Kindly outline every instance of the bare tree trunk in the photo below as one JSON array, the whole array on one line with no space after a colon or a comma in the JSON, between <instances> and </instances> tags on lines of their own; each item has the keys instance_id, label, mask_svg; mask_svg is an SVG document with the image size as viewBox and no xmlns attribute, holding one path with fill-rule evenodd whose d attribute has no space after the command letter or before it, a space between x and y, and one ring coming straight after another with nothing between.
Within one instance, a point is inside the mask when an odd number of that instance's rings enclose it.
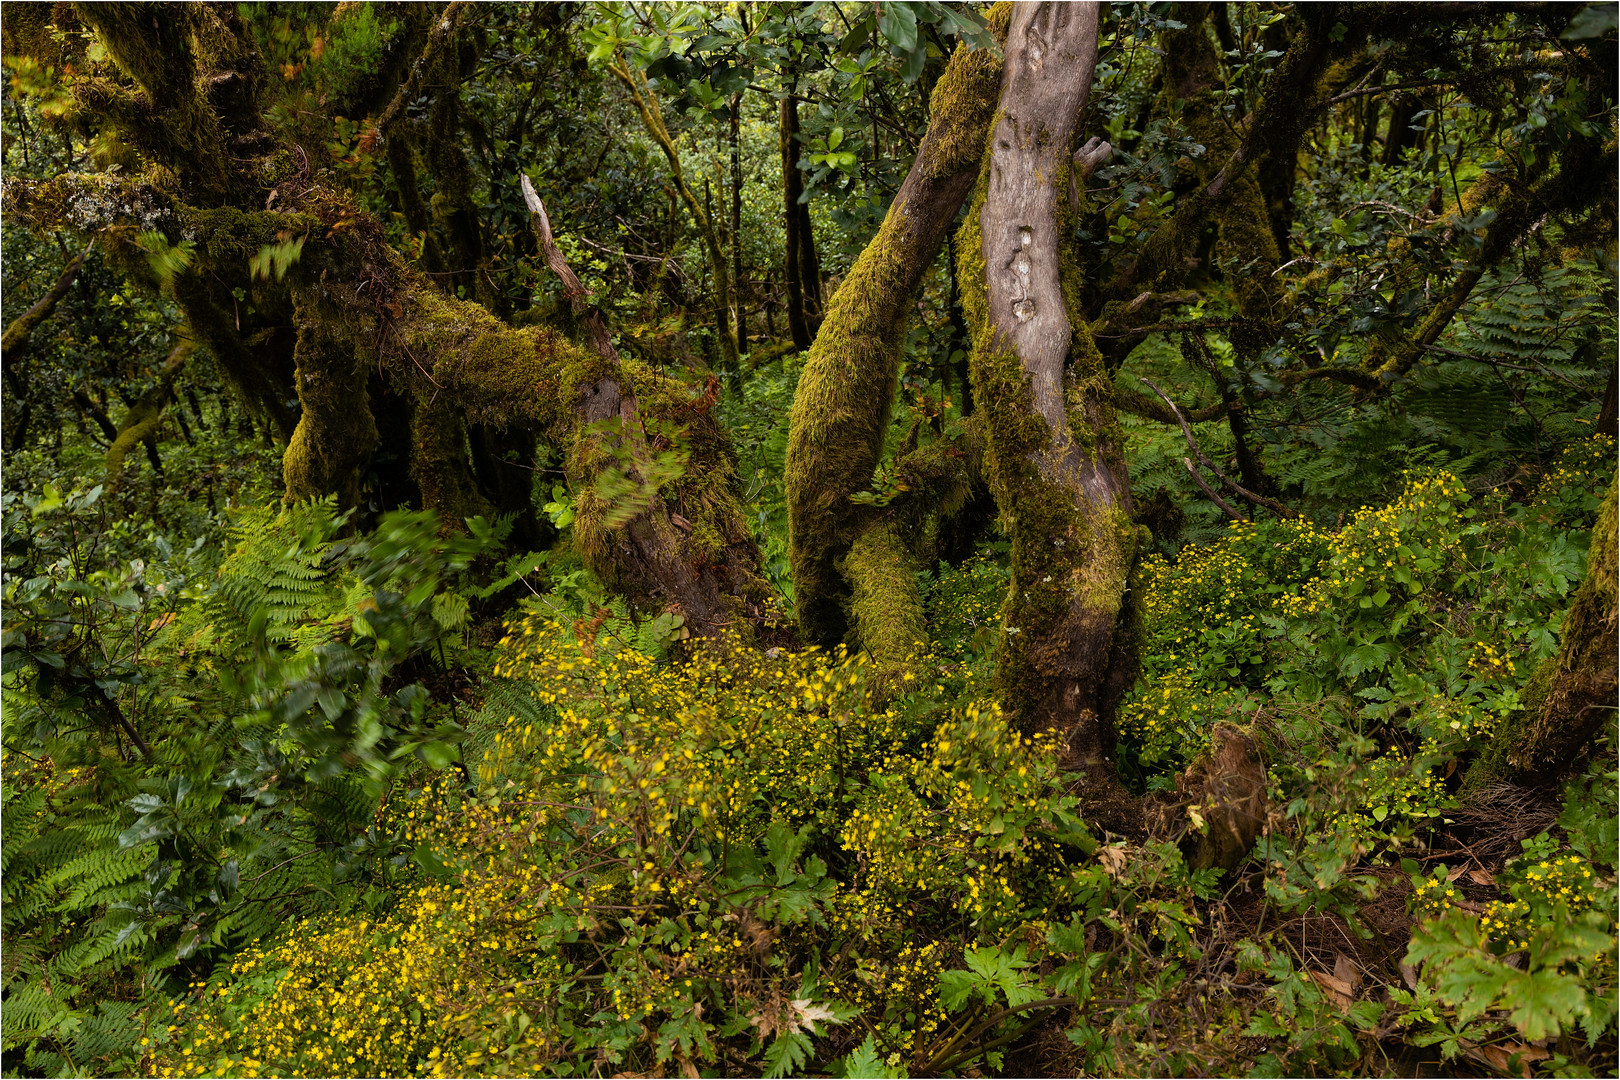
<instances>
[{"instance_id":1,"label":"bare tree trunk","mask_svg":"<svg viewBox=\"0 0 1620 1080\"><path fill-rule=\"evenodd\" d=\"M997 124L989 139L975 203L958 239L965 308L975 335L973 367L977 412L985 426L991 488L1012 531L1012 581L1002 614L996 687L1003 707L1029 731L1054 728L1062 735L1067 762L1088 775L1087 798L1094 816L1108 822L1131 802L1113 777L1113 711L1136 672L1125 591L1137 544L1128 480L1107 372L1078 309L1063 263L1074 260L1068 191L1077 118L1086 101L1096 61L1099 9L1095 3L1017 5L1008 34Z\"/></svg>"},{"instance_id":2,"label":"bare tree trunk","mask_svg":"<svg viewBox=\"0 0 1620 1080\"><path fill-rule=\"evenodd\" d=\"M797 165L799 155L797 102L791 95L791 85L780 106L779 137L784 196L785 274L788 301L787 314L795 349L804 350L810 348L812 337L806 315L800 261L801 245L799 234L802 220L799 200L802 194L802 178Z\"/></svg>"},{"instance_id":3,"label":"bare tree trunk","mask_svg":"<svg viewBox=\"0 0 1620 1080\"><path fill-rule=\"evenodd\" d=\"M731 231L733 295L738 349L740 353L747 353L746 300L744 294L744 276L741 216L743 182L740 152L740 109L742 96L740 92L732 98L729 136L732 191L730 220Z\"/></svg>"}]
</instances>

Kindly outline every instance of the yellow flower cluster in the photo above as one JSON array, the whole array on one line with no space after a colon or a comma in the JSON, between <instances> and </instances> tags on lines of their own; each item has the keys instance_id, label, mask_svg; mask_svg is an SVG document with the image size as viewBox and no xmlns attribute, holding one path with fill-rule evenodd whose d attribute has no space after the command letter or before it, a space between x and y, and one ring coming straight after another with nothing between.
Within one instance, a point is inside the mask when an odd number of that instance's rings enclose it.
<instances>
[{"instance_id":1,"label":"yellow flower cluster","mask_svg":"<svg viewBox=\"0 0 1620 1080\"><path fill-rule=\"evenodd\" d=\"M1614 480L1616 471L1617 441L1612 435L1597 434L1567 446L1538 484L1530 499L1531 515L1557 525L1585 527L1590 524L1594 502Z\"/></svg>"},{"instance_id":2,"label":"yellow flower cluster","mask_svg":"<svg viewBox=\"0 0 1620 1080\"><path fill-rule=\"evenodd\" d=\"M487 1046L469 1054L456 1037L451 1020L492 993L468 972L484 954L518 959L528 973L538 974L556 966L555 958L537 954L531 926L540 909L557 907L567 899L567 889L545 883L536 861L508 857L507 845L543 826L552 811L543 807L455 806L443 781L383 809L383 824L401 824L405 841L439 859L464 862L454 878L406 888L392 910L379 914L336 914L300 921L270 942L245 949L211 984L194 984L195 996L170 1003L175 1021L166 1031L174 1037L155 1060L153 1074L160 1077L294 1075L363 1076L468 1075L490 1052ZM543 1051L546 1036L531 1027L497 1050ZM521 897L528 917L518 920L494 917Z\"/></svg>"},{"instance_id":3,"label":"yellow flower cluster","mask_svg":"<svg viewBox=\"0 0 1620 1080\"><path fill-rule=\"evenodd\" d=\"M1142 558L1137 585L1145 634L1143 681L1122 706L1117 720L1121 734L1138 742L1143 763L1171 766L1194 759L1205 747L1211 724L1238 711L1241 702L1222 692L1239 678L1251 659L1261 654L1266 618L1296 619L1315 611L1320 602L1311 591L1317 568L1329 552L1333 537L1305 520L1265 523L1235 522L1216 544L1185 549L1175 564L1155 552Z\"/></svg>"},{"instance_id":4,"label":"yellow flower cluster","mask_svg":"<svg viewBox=\"0 0 1620 1080\"><path fill-rule=\"evenodd\" d=\"M1477 641L1475 647L1475 651L1468 664L1469 669L1488 679L1501 679L1510 677L1516 673L1515 661L1505 652L1499 653L1495 647L1484 641Z\"/></svg>"},{"instance_id":5,"label":"yellow flower cluster","mask_svg":"<svg viewBox=\"0 0 1620 1080\"><path fill-rule=\"evenodd\" d=\"M773 817L832 826L841 818L841 800L853 780L915 741L922 732L896 708L871 709L867 656L814 650L760 652L728 634L680 663L660 665L629 649L594 657L581 655L557 622L534 617L505 639L496 675L525 681L555 712L551 724L496 743L483 765L485 776L525 759L543 775L571 783L577 798L591 798L614 827L631 834L642 828L662 837L698 822L717 839L757 837Z\"/></svg>"},{"instance_id":6,"label":"yellow flower cluster","mask_svg":"<svg viewBox=\"0 0 1620 1080\"><path fill-rule=\"evenodd\" d=\"M1007 592L1009 577L1006 567L987 554L978 554L966 560L954 570L942 571L929 600L929 628L935 650L944 658L955 660L967 659L970 654L986 654L994 642L1000 623L1000 610Z\"/></svg>"},{"instance_id":7,"label":"yellow flower cluster","mask_svg":"<svg viewBox=\"0 0 1620 1080\"><path fill-rule=\"evenodd\" d=\"M1390 601L1374 599L1381 590L1393 598L1422 591L1429 576L1460 550L1460 539L1453 525L1457 509L1471 499L1463 483L1450 473L1409 474L1402 495L1387 506L1377 508L1364 506L1333 541L1322 587L1335 595L1366 598L1363 607L1383 607Z\"/></svg>"},{"instance_id":8,"label":"yellow flower cluster","mask_svg":"<svg viewBox=\"0 0 1620 1080\"><path fill-rule=\"evenodd\" d=\"M925 944L907 943L890 958L861 958L852 969L826 979L824 985L836 997L860 1008L863 1015L877 1020L886 1016L901 1018L910 1029L894 1033L915 1046L938 1032L949 1014L938 1001L939 974L950 966L946 962L947 946L934 940Z\"/></svg>"},{"instance_id":9,"label":"yellow flower cluster","mask_svg":"<svg viewBox=\"0 0 1620 1080\"><path fill-rule=\"evenodd\" d=\"M1589 910L1597 903L1607 883L1595 876L1591 865L1575 853L1567 852L1554 858L1541 860L1520 870L1515 897L1489 902L1481 912L1476 907L1482 931L1499 951L1510 952L1528 948L1531 935L1560 905L1574 915ZM1413 889L1413 909L1424 918L1437 917L1460 905L1463 897L1451 881L1437 876L1418 883Z\"/></svg>"},{"instance_id":10,"label":"yellow flower cluster","mask_svg":"<svg viewBox=\"0 0 1620 1080\"><path fill-rule=\"evenodd\" d=\"M1431 769L1414 776L1412 758L1393 752L1362 764L1357 770L1354 779L1358 810L1345 818L1342 827L1347 833L1365 837L1387 832L1402 823L1418 823L1440 816L1443 811L1456 805L1444 782Z\"/></svg>"}]
</instances>

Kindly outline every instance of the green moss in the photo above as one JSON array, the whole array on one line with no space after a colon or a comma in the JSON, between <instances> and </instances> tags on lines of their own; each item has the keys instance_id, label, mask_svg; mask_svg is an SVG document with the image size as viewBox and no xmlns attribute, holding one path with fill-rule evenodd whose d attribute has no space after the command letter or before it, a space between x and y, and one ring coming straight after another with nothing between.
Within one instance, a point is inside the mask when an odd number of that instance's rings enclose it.
<instances>
[{"instance_id":1,"label":"green moss","mask_svg":"<svg viewBox=\"0 0 1620 1080\"><path fill-rule=\"evenodd\" d=\"M117 437L110 446L105 457L105 469L110 481L116 484L127 454L139 443L155 434L163 416L163 407L143 400L130 409L124 420Z\"/></svg>"},{"instance_id":2,"label":"green moss","mask_svg":"<svg viewBox=\"0 0 1620 1080\"><path fill-rule=\"evenodd\" d=\"M970 367L978 413L986 434L985 463L989 484L1011 538L1011 584L1003 605L995 687L1003 709L1027 730L1089 717L1088 747L1072 747L1091 764L1110 727L1104 690L1117 645L1116 626L1130 623L1123 599L1136 552L1137 531L1129 516L1128 493L1119 491L1114 502L1089 496L1086 475L1124 477L1119 432L1104 362L1081 315L1082 278L1071 242L1059 247L1059 274L1072 331L1063 393L1068 423L1055 439L1045 419L1036 411L1030 379L1018 354L997 344L990 318L980 218L988 192L988 152L973 201L956 239L963 311L974 336ZM1067 199L1055 199L1060 236L1072 235L1072 210ZM1066 169L1059 169L1054 191L1067 191Z\"/></svg>"},{"instance_id":3,"label":"green moss","mask_svg":"<svg viewBox=\"0 0 1620 1080\"><path fill-rule=\"evenodd\" d=\"M897 689L909 673L915 673L920 658L928 649L928 635L923 603L916 581L917 566L910 550L891 521L870 527L853 543L842 568L853 590L850 612L859 643L871 657L876 678L889 689Z\"/></svg>"},{"instance_id":4,"label":"green moss","mask_svg":"<svg viewBox=\"0 0 1620 1080\"><path fill-rule=\"evenodd\" d=\"M1559 653L1539 666L1522 696L1523 710L1510 715L1495 734L1491 744L1470 769L1464 787L1475 791L1497 780L1542 784L1562 779L1576 764L1582 751L1601 729L1613 730L1617 688L1616 633L1620 623L1620 598L1617 594L1617 496L1619 480L1606 492L1592 535L1586 572L1562 623Z\"/></svg>"},{"instance_id":5,"label":"green moss","mask_svg":"<svg viewBox=\"0 0 1620 1080\"><path fill-rule=\"evenodd\" d=\"M424 509L437 510L445 529L456 529L465 519L475 516L493 517L493 507L479 490L468 463L465 424L461 412L443 401L429 397L416 401L411 424L411 473L421 493Z\"/></svg>"},{"instance_id":6,"label":"green moss","mask_svg":"<svg viewBox=\"0 0 1620 1080\"><path fill-rule=\"evenodd\" d=\"M378 442L377 426L369 408L366 386L367 368L351 342L333 333L342 324L338 314L303 304L297 311L296 378L302 413L282 458L286 500L291 504L336 494L341 507L352 507L359 502L359 471Z\"/></svg>"},{"instance_id":7,"label":"green moss","mask_svg":"<svg viewBox=\"0 0 1620 1080\"><path fill-rule=\"evenodd\" d=\"M868 487L882 454L897 385L902 338L910 311L909 298L936 254L948 222L928 234L920 233L925 216L906 200L950 199L947 189L976 166L990 129L1000 78L1001 58L987 50L957 53L932 95L930 129L903 191L833 297L800 378L793 406L786 470L791 532L790 548L801 632L809 640L831 645L844 637L850 589L837 564L866 526L870 513L848 497Z\"/></svg>"}]
</instances>

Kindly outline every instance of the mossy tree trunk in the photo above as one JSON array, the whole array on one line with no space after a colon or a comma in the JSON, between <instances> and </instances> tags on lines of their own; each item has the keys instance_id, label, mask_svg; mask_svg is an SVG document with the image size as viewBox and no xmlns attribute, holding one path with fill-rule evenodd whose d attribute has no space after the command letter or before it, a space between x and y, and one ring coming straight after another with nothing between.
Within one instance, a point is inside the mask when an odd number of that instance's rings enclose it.
<instances>
[{"instance_id":1,"label":"mossy tree trunk","mask_svg":"<svg viewBox=\"0 0 1620 1080\"><path fill-rule=\"evenodd\" d=\"M1229 183L1225 198L1214 206L1211 219L1218 232L1216 253L1227 273L1240 322L1230 333L1238 354L1238 367L1230 374L1209 361L1200 341L1192 342L1199 355L1185 355L1188 363L1206 368L1221 394L1245 486L1265 494L1277 490L1250 449L1246 435L1247 369L1277 337L1275 326L1280 310L1273 286L1281 258L1258 168L1243 171ZM1186 27L1166 33L1163 69L1164 96L1168 102L1180 101L1188 136L1206 148L1198 169L1199 184L1208 184L1217 168L1235 153L1241 141L1223 112L1218 54L1207 23L1221 24L1215 4L1185 4L1179 14ZM1272 167L1292 169L1297 143L1274 147L1267 163Z\"/></svg>"},{"instance_id":2,"label":"mossy tree trunk","mask_svg":"<svg viewBox=\"0 0 1620 1080\"><path fill-rule=\"evenodd\" d=\"M344 320L339 312L306 298L297 308L296 382L302 415L283 455L283 479L288 503L335 495L341 508L353 508L359 503L361 469L378 443L378 430L368 402L367 373L352 339L338 331Z\"/></svg>"},{"instance_id":3,"label":"mossy tree trunk","mask_svg":"<svg viewBox=\"0 0 1620 1080\"><path fill-rule=\"evenodd\" d=\"M1567 777L1579 763L1581 753L1602 730L1615 731L1620 680L1620 665L1617 661L1617 637L1620 633L1620 612L1617 608L1617 498L1619 481L1606 492L1591 538L1586 574L1562 623L1560 650L1533 675L1520 719L1499 731L1494 742L1470 770L1465 787L1476 790L1500 779L1527 785L1550 785Z\"/></svg>"},{"instance_id":4,"label":"mossy tree trunk","mask_svg":"<svg viewBox=\"0 0 1620 1080\"><path fill-rule=\"evenodd\" d=\"M1092 805L1126 802L1112 771L1113 710L1136 674L1125 592L1137 545L1128 481L1107 373L1085 323L1078 317L1079 291L1068 190L1077 118L1087 98L1097 56L1098 4L1019 4L1009 28L997 120L986 150L976 198L958 239L965 308L975 338L972 366L977 414L984 424L990 485L1012 536L1012 580L1002 612L996 686L1003 706L1027 730L1057 728L1065 737L1067 762L1088 774Z\"/></svg>"},{"instance_id":5,"label":"mossy tree trunk","mask_svg":"<svg viewBox=\"0 0 1620 1080\"><path fill-rule=\"evenodd\" d=\"M730 239L732 254L732 280L737 344L740 352L748 352L748 340L744 260L742 230L742 212L743 176L740 147L740 113L743 95L739 93L732 96L730 103L729 146L731 181L730 220ZM747 22L745 8L743 8L745 31Z\"/></svg>"},{"instance_id":6,"label":"mossy tree trunk","mask_svg":"<svg viewBox=\"0 0 1620 1080\"><path fill-rule=\"evenodd\" d=\"M990 51L958 49L930 99L930 125L911 168L876 236L861 254L829 304L795 393L786 463L793 575L801 634L809 641L830 645L845 639L852 591L841 564L854 543L878 517L872 507L851 502L851 496L869 487L885 445L897 383L902 341L914 291L936 257L956 214L971 191L994 110L1001 60ZM992 13L992 27L1007 16L1004 6ZM913 584L906 606L920 606ZM875 544L873 553L894 550L891 544ZM890 566L879 573L902 573Z\"/></svg>"}]
</instances>

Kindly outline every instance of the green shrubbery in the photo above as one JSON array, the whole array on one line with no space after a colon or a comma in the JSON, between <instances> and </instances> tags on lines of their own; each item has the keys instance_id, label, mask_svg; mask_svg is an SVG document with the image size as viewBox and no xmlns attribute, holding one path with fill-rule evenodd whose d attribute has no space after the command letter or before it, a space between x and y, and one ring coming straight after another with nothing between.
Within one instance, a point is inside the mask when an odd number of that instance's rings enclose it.
<instances>
[{"instance_id":1,"label":"green shrubbery","mask_svg":"<svg viewBox=\"0 0 1620 1080\"><path fill-rule=\"evenodd\" d=\"M1126 708L1125 745L1147 787L1162 787L1218 718L1247 724L1267 747L1274 819L1238 878L1189 867L1173 838L1139 844L1088 833L1049 743L1019 737L977 690L986 657L975 637L1003 580L992 556L940 571L931 589L940 679L873 711L864 657L760 650L727 638L661 664L637 649L637 623L616 631L575 571L514 622L464 735L409 686L381 698L377 652L423 656L480 590L453 582L493 535L446 544L421 517L398 518L367 538L341 539L329 513L305 509L254 521L227 567L165 626L194 649L202 625L223 642L262 642L252 677L283 735L250 743L258 715L234 706L239 743L208 779L190 764L121 806L116 759L7 772L7 811L69 830L8 827L8 904L22 949L47 949L78 997L58 1001L32 979L12 986L17 1038L41 1069L120 1061L165 1075L562 1073L737 1068L769 1074L922 1075L1014 1067L1006 1055L1049 1026L1066 1033L1067 1066L1091 1072L1185 1071L1211 1059L1268 1076L1346 1071L1392 1041L1410 1053L1521 1052L1572 1069L1612 1041L1615 1007L1614 773L1596 765L1570 792L1563 817L1492 882L1498 899L1464 903L1456 871L1423 860L1457 802L1458 769L1515 701L1525 670L1557 640L1540 634L1580 575L1579 537L1561 534L1542 508L1580 504L1596 473L1567 468L1526 507L1493 508L1448 477L1415 477L1402 498L1331 533L1292 523L1236 526L1226 541L1143 573L1149 675ZM1351 933L1370 933L1362 910L1410 878L1415 923L1403 981L1367 995L1277 934L1224 913L1234 889L1259 889L1284 926L1343 916ZM234 855L236 883L307 891L300 923L278 932L231 914L247 908L209 856ZM246 562L285 544L259 608L237 615ZM319 779L339 740L368 765ZM275 755L276 780L242 770L259 755ZM126 981L139 972L165 992L156 1001ZM368 1023L325 1023L357 1004ZM302 850L314 861L262 876ZM184 910L164 915L160 887Z\"/></svg>"}]
</instances>

